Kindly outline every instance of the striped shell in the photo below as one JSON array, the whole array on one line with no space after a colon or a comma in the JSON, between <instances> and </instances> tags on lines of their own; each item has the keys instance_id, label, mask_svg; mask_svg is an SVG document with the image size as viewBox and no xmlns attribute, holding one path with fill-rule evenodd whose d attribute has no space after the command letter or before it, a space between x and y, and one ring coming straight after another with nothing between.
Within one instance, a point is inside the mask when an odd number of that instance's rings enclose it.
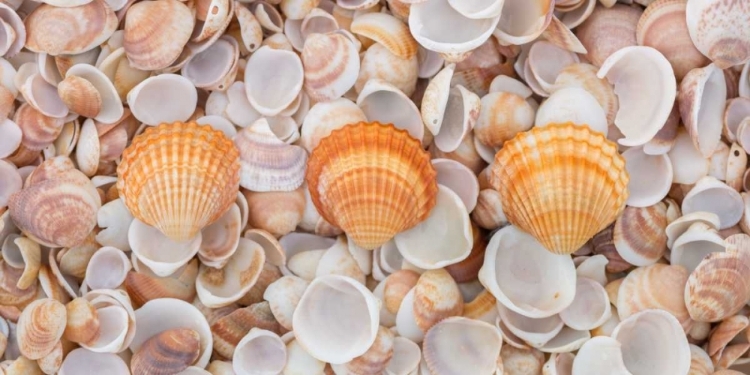
<instances>
[{"instance_id":1,"label":"striped shell","mask_svg":"<svg viewBox=\"0 0 750 375\"><path fill-rule=\"evenodd\" d=\"M131 370L134 375L178 373L184 370L198 359L200 352L200 337L198 332L194 330L186 328L177 328L163 331L155 335L143 343L139 350L133 354L131 361Z\"/></svg>"},{"instance_id":2,"label":"striped shell","mask_svg":"<svg viewBox=\"0 0 750 375\"><path fill-rule=\"evenodd\" d=\"M359 55L353 43L345 35L336 33L322 34L315 33L307 37L302 52L302 61L304 68L304 88L312 101L317 102L324 102L339 98L355 85L360 67Z\"/></svg>"},{"instance_id":3,"label":"striped shell","mask_svg":"<svg viewBox=\"0 0 750 375\"><path fill-rule=\"evenodd\" d=\"M148 128L144 133L136 137L123 154L122 161L117 170L118 174L117 188L124 202L134 217L158 229L172 240L184 241L194 237L202 228L212 223L222 216L235 201L239 187L239 153L230 140L220 131L193 123L176 122Z\"/></svg>"},{"instance_id":4,"label":"striped shell","mask_svg":"<svg viewBox=\"0 0 750 375\"><path fill-rule=\"evenodd\" d=\"M614 245L621 257L630 264L638 266L644 266L656 263L664 254L667 249L667 238L665 230L667 225L666 206L663 202L647 207L627 207L615 223L613 237Z\"/></svg>"},{"instance_id":5,"label":"striped shell","mask_svg":"<svg viewBox=\"0 0 750 375\"><path fill-rule=\"evenodd\" d=\"M49 298L44 298L33 302L25 308L19 318L17 326L17 331L18 347L21 354L30 359L40 359L52 352L58 342L63 335L67 321L66 309L64 305L56 300Z\"/></svg>"},{"instance_id":6,"label":"striped shell","mask_svg":"<svg viewBox=\"0 0 750 375\"><path fill-rule=\"evenodd\" d=\"M628 179L624 159L618 154L617 146L600 133L591 131L588 127L565 123L533 128L530 132L521 133L506 143L496 155L491 177L492 186L500 192L504 211L510 222L530 233L551 252L559 254L569 254L575 252L598 232L611 224L624 208L628 194L627 189Z\"/></svg>"},{"instance_id":7,"label":"striped shell","mask_svg":"<svg viewBox=\"0 0 750 375\"><path fill-rule=\"evenodd\" d=\"M363 122L335 130L315 148L309 159L306 178L313 202L323 218L334 225L343 229L358 246L368 249L373 249L388 241L396 234L413 227L427 218L436 201L437 192L436 173L430 162L429 154L422 149L419 141L411 137L406 131L397 129L392 125Z\"/></svg>"}]
</instances>

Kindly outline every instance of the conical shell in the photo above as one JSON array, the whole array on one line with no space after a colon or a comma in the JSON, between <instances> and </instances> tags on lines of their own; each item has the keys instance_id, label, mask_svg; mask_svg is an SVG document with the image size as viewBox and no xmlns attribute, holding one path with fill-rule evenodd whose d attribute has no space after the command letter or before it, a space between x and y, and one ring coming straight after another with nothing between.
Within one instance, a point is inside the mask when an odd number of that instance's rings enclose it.
<instances>
[{"instance_id":1,"label":"conical shell","mask_svg":"<svg viewBox=\"0 0 750 375\"><path fill-rule=\"evenodd\" d=\"M357 245L366 249L373 249L388 241L396 234L412 227L427 218L436 201L437 192L436 173L429 160L429 155L421 149L420 142L392 125L383 125L376 122L351 125L333 131L329 137L323 139L310 156L306 178L313 202L323 218L344 230Z\"/></svg>"},{"instance_id":2,"label":"conical shell","mask_svg":"<svg viewBox=\"0 0 750 375\"><path fill-rule=\"evenodd\" d=\"M22 355L30 359L39 359L50 353L62 336L67 322L65 306L53 299L47 298L35 301L25 308L19 319L17 326L17 335L20 351Z\"/></svg>"},{"instance_id":3,"label":"conical shell","mask_svg":"<svg viewBox=\"0 0 750 375\"><path fill-rule=\"evenodd\" d=\"M491 178L492 185L501 193L503 209L509 221L535 236L548 250L558 254L570 254L577 250L595 234L613 222L624 208L628 194L627 190L628 178L623 157L618 154L616 145L584 126L577 126L569 123L536 127L528 132L522 133L504 145L496 156Z\"/></svg>"},{"instance_id":4,"label":"conical shell","mask_svg":"<svg viewBox=\"0 0 750 375\"><path fill-rule=\"evenodd\" d=\"M42 52L52 55L70 54L74 55L88 51L103 43L113 34L117 27L118 20L114 12L104 0L95 0L85 5L70 8L60 7L44 4L35 9L25 20L27 35L25 47L35 52Z\"/></svg>"},{"instance_id":5,"label":"conical shell","mask_svg":"<svg viewBox=\"0 0 750 375\"><path fill-rule=\"evenodd\" d=\"M223 215L235 201L239 187L239 153L232 143L223 133L208 126L200 126L194 123L177 123L148 128L144 133L136 137L131 145L123 154L122 161L118 168L117 189L133 216L146 223L157 228L174 241L184 241L194 237L202 228L212 223ZM176 150L183 150L178 155Z\"/></svg>"},{"instance_id":6,"label":"conical shell","mask_svg":"<svg viewBox=\"0 0 750 375\"><path fill-rule=\"evenodd\" d=\"M134 353L131 362L131 370L134 375L162 374L171 373L178 373L194 363L200 353L200 338L199 333L194 330L185 328L174 329L166 330L155 335L143 343L140 349Z\"/></svg>"}]
</instances>

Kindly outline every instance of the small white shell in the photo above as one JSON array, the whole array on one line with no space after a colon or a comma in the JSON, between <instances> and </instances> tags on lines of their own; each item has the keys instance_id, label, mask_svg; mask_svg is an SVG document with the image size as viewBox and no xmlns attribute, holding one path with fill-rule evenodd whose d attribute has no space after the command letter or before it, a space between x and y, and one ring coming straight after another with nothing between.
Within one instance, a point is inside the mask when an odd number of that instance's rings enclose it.
<instances>
[{"instance_id":1,"label":"small white shell","mask_svg":"<svg viewBox=\"0 0 750 375\"><path fill-rule=\"evenodd\" d=\"M127 101L132 112L136 119L148 125L154 126L164 122L186 121L193 113L197 105L197 91L193 83L183 76L172 74L160 74L146 79L133 88L127 95Z\"/></svg>"},{"instance_id":2,"label":"small white shell","mask_svg":"<svg viewBox=\"0 0 750 375\"><path fill-rule=\"evenodd\" d=\"M250 103L258 112L266 116L274 116L280 113L296 99L302 88L304 77L304 71L302 63L298 55L293 52L273 49L265 45L253 53L246 63L244 80L246 93Z\"/></svg>"}]
</instances>

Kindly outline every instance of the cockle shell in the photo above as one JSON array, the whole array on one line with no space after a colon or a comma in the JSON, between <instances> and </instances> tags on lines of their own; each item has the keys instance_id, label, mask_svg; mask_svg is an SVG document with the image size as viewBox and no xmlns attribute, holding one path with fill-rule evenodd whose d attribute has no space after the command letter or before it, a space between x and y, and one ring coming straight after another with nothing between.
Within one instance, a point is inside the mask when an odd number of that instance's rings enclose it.
<instances>
[{"instance_id":1,"label":"cockle shell","mask_svg":"<svg viewBox=\"0 0 750 375\"><path fill-rule=\"evenodd\" d=\"M422 151L419 142L408 135L406 131L396 129L393 125L383 125L379 123L360 123L332 131L331 135L323 139L310 156L306 178L313 202L323 218L345 231L357 245L366 249L376 248L390 239L396 234L412 227L425 220L436 201L437 190L436 173L429 162L428 154ZM389 201L377 200L361 200L366 196L390 196ZM391 191L386 191L380 186L390 186ZM398 169L383 166L398 165ZM368 172L377 165L377 171Z\"/></svg>"},{"instance_id":2,"label":"cockle shell","mask_svg":"<svg viewBox=\"0 0 750 375\"><path fill-rule=\"evenodd\" d=\"M134 307L139 308L148 301L160 298L173 298L182 300L188 302L192 302L196 294L195 284L198 272L198 260L195 259L187 264L180 272L180 270L167 277L160 277L151 271L146 266L137 271L130 271L125 280L123 286L129 295Z\"/></svg>"},{"instance_id":3,"label":"cockle shell","mask_svg":"<svg viewBox=\"0 0 750 375\"><path fill-rule=\"evenodd\" d=\"M131 360L131 370L134 375L142 375L162 373L177 373L185 369L196 361L200 353L200 338L199 333L191 329L183 328L176 328L163 331L153 336L144 342L138 351L135 352Z\"/></svg>"},{"instance_id":4,"label":"cockle shell","mask_svg":"<svg viewBox=\"0 0 750 375\"><path fill-rule=\"evenodd\" d=\"M117 188L126 205L135 217L150 225L154 226L175 241L184 241L192 238L203 228L218 219L230 208L236 197L239 184L239 153L226 136L208 126L200 126L194 123L173 123L150 128L135 138L131 145L123 154L122 161L118 168ZM179 155L172 155L172 149L190 147ZM184 207L178 213L168 208L174 206ZM161 198L153 202L154 197Z\"/></svg>"},{"instance_id":5,"label":"cockle shell","mask_svg":"<svg viewBox=\"0 0 750 375\"><path fill-rule=\"evenodd\" d=\"M639 7L630 7L623 4L618 4L609 8L598 6L585 21L576 30L576 35L588 52L585 57L594 65L600 67L609 56L620 49L637 44L635 32L642 13Z\"/></svg>"},{"instance_id":6,"label":"cockle shell","mask_svg":"<svg viewBox=\"0 0 750 375\"><path fill-rule=\"evenodd\" d=\"M615 223L613 235L613 243L619 255L630 264L638 266L645 266L656 263L663 256L667 249L667 237L666 233L667 219L666 205L661 202L645 208L629 207L625 208L622 215L618 217Z\"/></svg>"},{"instance_id":7,"label":"cockle shell","mask_svg":"<svg viewBox=\"0 0 750 375\"><path fill-rule=\"evenodd\" d=\"M23 311L19 319L17 327L17 334L19 345L19 349L24 356L30 359L39 359L50 353L63 335L67 321L65 306L53 299L48 298L35 301L28 305Z\"/></svg>"},{"instance_id":8,"label":"cockle shell","mask_svg":"<svg viewBox=\"0 0 750 375\"><path fill-rule=\"evenodd\" d=\"M72 111L87 117L94 117L100 113L102 102L100 94L90 82L82 78L75 76L71 76L58 84L58 93L63 101Z\"/></svg>"},{"instance_id":9,"label":"cockle shell","mask_svg":"<svg viewBox=\"0 0 750 375\"><path fill-rule=\"evenodd\" d=\"M95 97L98 96L101 100L101 105L98 112L93 116L88 116L102 123L118 123L123 117L125 113L116 89L112 82L102 72L90 65L84 64L76 64L69 68L66 73L66 80L61 81L61 84L70 78L79 78L80 80L90 84L96 90L97 94L89 93ZM79 102L86 99L79 99L75 101L77 105L84 104ZM60 85L58 85L58 94L60 91ZM76 110L71 107L71 111L76 112ZM102 137L107 133L102 132ZM88 86L86 90L91 90Z\"/></svg>"},{"instance_id":10,"label":"cockle shell","mask_svg":"<svg viewBox=\"0 0 750 375\"><path fill-rule=\"evenodd\" d=\"M52 247L72 247L83 241L96 224L96 212L101 206L101 201L98 193L88 178L75 168L71 160L63 155L46 161L36 168L26 181L27 187L12 196L9 202L10 215L16 225L29 236L40 244ZM68 214L72 210L78 214L72 216Z\"/></svg>"},{"instance_id":11,"label":"cockle shell","mask_svg":"<svg viewBox=\"0 0 750 375\"><path fill-rule=\"evenodd\" d=\"M38 151L43 149L54 142L55 138L59 136L62 130L65 121L61 118L55 118L47 116L42 113L25 102L17 108L13 117L13 122L15 122L21 130L23 134L21 145L27 149L33 151ZM22 148L18 148L17 152Z\"/></svg>"},{"instance_id":12,"label":"cockle shell","mask_svg":"<svg viewBox=\"0 0 750 375\"><path fill-rule=\"evenodd\" d=\"M497 367L497 362L502 346L502 339L498 331L488 323L460 317L454 317L443 320L426 333L423 348L424 359L431 374L440 375L468 373L479 375L489 375L494 374Z\"/></svg>"},{"instance_id":13,"label":"cockle shell","mask_svg":"<svg viewBox=\"0 0 750 375\"><path fill-rule=\"evenodd\" d=\"M319 102L314 104L309 110L302 124L300 140L299 144L309 152L313 151L322 139L330 135L331 131L345 126L346 125L367 121L366 116L356 104L345 98L339 98L331 101Z\"/></svg>"},{"instance_id":14,"label":"cockle shell","mask_svg":"<svg viewBox=\"0 0 750 375\"><path fill-rule=\"evenodd\" d=\"M524 98L516 94L508 92L494 92L486 95L481 99L481 107L477 121L474 128L474 136L476 140L487 146L494 148L499 147L521 132L529 130L534 124L535 110Z\"/></svg>"},{"instance_id":15,"label":"cockle shell","mask_svg":"<svg viewBox=\"0 0 750 375\"><path fill-rule=\"evenodd\" d=\"M136 3L128 9L124 27L124 36L123 45L125 52L132 67L141 70L155 70L167 68L180 56L191 35L195 21L191 10L184 4L175 0Z\"/></svg>"},{"instance_id":16,"label":"cockle shell","mask_svg":"<svg viewBox=\"0 0 750 375\"><path fill-rule=\"evenodd\" d=\"M531 233L549 250L558 254L569 254L577 250L596 233L610 224L622 212L628 194L626 188L628 181L624 160L617 152L617 147L600 133L592 132L589 128L568 123L537 127L528 132L522 133L507 143L496 156L491 179L492 185L501 193L503 209L510 222ZM577 227L572 225L568 216L572 210L587 222ZM556 162L562 158L570 161L563 164ZM589 199L593 194L602 198L595 200ZM583 149L592 150L584 154ZM583 181L579 176L587 176Z\"/></svg>"},{"instance_id":17,"label":"cockle shell","mask_svg":"<svg viewBox=\"0 0 750 375\"><path fill-rule=\"evenodd\" d=\"M750 5L744 2L727 2L716 0L702 0L696 1L690 0L687 5L686 10L688 31L693 42L698 50L712 60L721 70L729 67L746 63L750 58L750 23L746 22L750 11Z\"/></svg>"},{"instance_id":18,"label":"cockle shell","mask_svg":"<svg viewBox=\"0 0 750 375\"><path fill-rule=\"evenodd\" d=\"M650 266L637 268L626 277L619 288L616 303L620 319L624 320L639 312L650 309L659 309L667 312L674 316L684 328L689 328L692 323L691 318L685 305L684 298L682 294L689 275L684 267L673 265L655 264Z\"/></svg>"},{"instance_id":19,"label":"cockle shell","mask_svg":"<svg viewBox=\"0 0 750 375\"><path fill-rule=\"evenodd\" d=\"M712 253L706 256L690 276L684 291L684 296L690 316L697 321L716 322L735 314L744 304L750 295L750 280L747 275L750 274L750 238L744 234L736 234L727 239L730 244L725 253Z\"/></svg>"},{"instance_id":20,"label":"cockle shell","mask_svg":"<svg viewBox=\"0 0 750 375\"><path fill-rule=\"evenodd\" d=\"M345 35L334 33L327 34L312 34L305 41L301 57L304 68L304 88L312 101L321 102L333 100L342 96L354 86L360 69L360 59L353 43Z\"/></svg>"},{"instance_id":21,"label":"cockle shell","mask_svg":"<svg viewBox=\"0 0 750 375\"><path fill-rule=\"evenodd\" d=\"M95 0L87 4L71 8L65 8L44 4L35 9L25 20L27 35L25 47L35 52L42 52L52 55L69 54L73 55L91 50L108 39L117 28L118 21L114 12L104 0Z\"/></svg>"}]
</instances>

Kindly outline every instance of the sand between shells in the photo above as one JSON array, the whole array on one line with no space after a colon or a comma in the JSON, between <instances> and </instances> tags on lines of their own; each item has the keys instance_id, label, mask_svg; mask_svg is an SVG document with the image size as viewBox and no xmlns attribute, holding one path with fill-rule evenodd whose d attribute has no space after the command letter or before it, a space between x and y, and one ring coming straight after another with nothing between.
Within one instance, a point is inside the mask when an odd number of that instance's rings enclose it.
<instances>
[{"instance_id":1,"label":"sand between shells","mask_svg":"<svg viewBox=\"0 0 750 375\"><path fill-rule=\"evenodd\" d=\"M750 321L750 28L750 2L741 0L187 0L5 0L0 7L0 374L121 375L603 375L726 375L750 373Z\"/></svg>"}]
</instances>

